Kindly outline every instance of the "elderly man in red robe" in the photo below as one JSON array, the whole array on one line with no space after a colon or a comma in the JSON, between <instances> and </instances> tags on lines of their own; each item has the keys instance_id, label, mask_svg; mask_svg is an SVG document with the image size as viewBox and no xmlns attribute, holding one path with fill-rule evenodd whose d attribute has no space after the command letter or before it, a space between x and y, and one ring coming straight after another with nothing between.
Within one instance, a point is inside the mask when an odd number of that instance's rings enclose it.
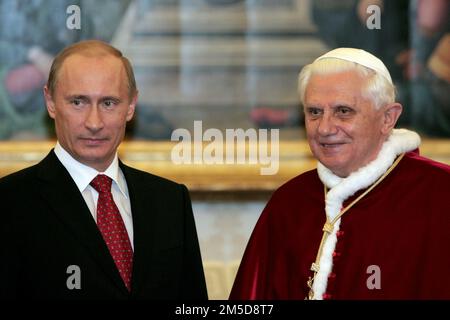
<instances>
[{"instance_id":1,"label":"elderly man in red robe","mask_svg":"<svg viewBox=\"0 0 450 320\"><path fill-rule=\"evenodd\" d=\"M388 71L380 60L366 51L350 48L338 48L327 53L303 68L299 76L299 94L304 108L307 137L312 153L318 160L317 169L303 173L280 187L272 196L260 217L248 244L230 295L231 299L450 299L450 166L419 156L420 137L415 132L394 128L403 108L395 100L395 89Z\"/></svg>"}]
</instances>

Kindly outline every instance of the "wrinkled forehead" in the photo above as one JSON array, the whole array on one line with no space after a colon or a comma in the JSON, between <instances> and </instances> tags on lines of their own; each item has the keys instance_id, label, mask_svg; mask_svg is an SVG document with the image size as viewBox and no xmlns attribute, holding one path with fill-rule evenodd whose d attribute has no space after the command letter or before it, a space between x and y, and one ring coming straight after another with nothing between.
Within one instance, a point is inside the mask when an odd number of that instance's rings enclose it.
<instances>
[{"instance_id":1,"label":"wrinkled forehead","mask_svg":"<svg viewBox=\"0 0 450 320\"><path fill-rule=\"evenodd\" d=\"M361 94L364 88L367 81L367 78L354 70L347 70L345 71L329 72L325 74L323 73L312 73L307 84L306 89L307 92L315 91L319 91L321 93L326 93L328 92L336 94L343 93L349 94L350 93L354 95Z\"/></svg>"},{"instance_id":2,"label":"wrinkled forehead","mask_svg":"<svg viewBox=\"0 0 450 320\"><path fill-rule=\"evenodd\" d=\"M366 83L366 78L354 70L349 70L332 73L322 74L312 74L306 87L305 98L305 104L310 105L334 105L338 104L355 105L364 100L368 100L364 95Z\"/></svg>"}]
</instances>

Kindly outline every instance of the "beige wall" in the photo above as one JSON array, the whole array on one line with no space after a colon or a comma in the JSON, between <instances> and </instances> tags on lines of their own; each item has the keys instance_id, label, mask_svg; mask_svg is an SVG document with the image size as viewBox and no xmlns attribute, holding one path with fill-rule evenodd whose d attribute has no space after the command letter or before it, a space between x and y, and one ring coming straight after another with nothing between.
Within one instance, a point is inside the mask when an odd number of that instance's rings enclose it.
<instances>
[{"instance_id":1,"label":"beige wall","mask_svg":"<svg viewBox=\"0 0 450 320\"><path fill-rule=\"evenodd\" d=\"M264 207L265 201L220 201L193 201L193 208L199 240L207 285L209 298L212 299L228 299L231 288L244 251L249 238L258 218Z\"/></svg>"}]
</instances>

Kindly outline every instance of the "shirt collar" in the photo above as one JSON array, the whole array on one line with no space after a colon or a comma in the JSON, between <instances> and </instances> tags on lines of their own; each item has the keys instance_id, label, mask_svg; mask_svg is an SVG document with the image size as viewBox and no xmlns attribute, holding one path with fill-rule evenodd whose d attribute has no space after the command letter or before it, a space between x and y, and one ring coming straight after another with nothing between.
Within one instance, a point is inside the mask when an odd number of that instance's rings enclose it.
<instances>
[{"instance_id":1,"label":"shirt collar","mask_svg":"<svg viewBox=\"0 0 450 320\"><path fill-rule=\"evenodd\" d=\"M68 171L80 191L83 192L94 178L99 174L103 174L111 178L113 182L117 185L121 193L127 198L126 186L124 176L120 171L117 153L116 153L112 162L108 168L103 172L99 172L95 169L81 163L75 159L60 145L58 140L55 147L54 151L56 155L59 160Z\"/></svg>"}]
</instances>

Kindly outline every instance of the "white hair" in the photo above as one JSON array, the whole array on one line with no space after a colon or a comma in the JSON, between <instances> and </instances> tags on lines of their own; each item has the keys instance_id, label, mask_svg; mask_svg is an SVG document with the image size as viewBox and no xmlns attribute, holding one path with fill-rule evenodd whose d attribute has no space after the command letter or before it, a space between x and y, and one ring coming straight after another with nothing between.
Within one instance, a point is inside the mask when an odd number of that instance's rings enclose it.
<instances>
[{"instance_id":1,"label":"white hair","mask_svg":"<svg viewBox=\"0 0 450 320\"><path fill-rule=\"evenodd\" d=\"M300 101L304 106L304 103L306 88L312 75L315 74L319 74L323 75L348 71L355 71L367 80L362 93L363 97L370 99L373 103L376 109L378 109L387 104L395 102L395 86L389 82L386 78L374 70L353 62L335 58L327 58L325 59L321 59L305 66L301 71L298 78L298 90L300 97Z\"/></svg>"}]
</instances>

